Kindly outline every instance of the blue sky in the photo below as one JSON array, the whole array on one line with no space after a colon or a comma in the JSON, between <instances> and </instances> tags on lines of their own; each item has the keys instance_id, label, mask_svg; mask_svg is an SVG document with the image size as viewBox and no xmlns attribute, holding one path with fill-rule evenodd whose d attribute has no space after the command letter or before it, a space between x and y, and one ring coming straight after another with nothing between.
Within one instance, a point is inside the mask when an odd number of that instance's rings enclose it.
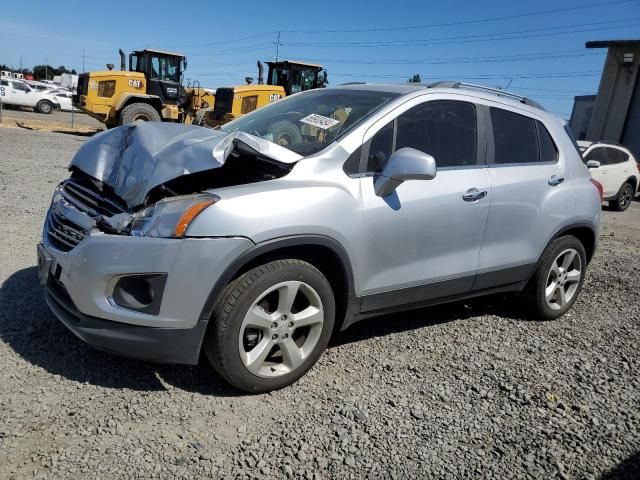
<instances>
[{"instance_id":1,"label":"blue sky","mask_svg":"<svg viewBox=\"0 0 640 480\"><path fill-rule=\"evenodd\" d=\"M256 76L256 60L273 60L279 30L281 43L279 49L281 58L317 61L326 65L332 85L352 81L403 82L412 74L420 73L424 81L451 79L504 87L538 100L550 110L568 118L574 95L596 93L606 51L584 49L585 41L618 38L640 38L640 0L502 1L451 2L413 1L378 1L271 2L242 0L235 9L234 2L181 2L158 0L152 3L114 0L107 2L69 1L49 2L3 2L0 24L0 62L19 67L21 58L24 67L44 63L45 57L51 65L82 69L82 54L84 49L86 70L104 69L106 63L118 63L118 47L128 51L148 47L163 48L187 53L189 66L184 78L199 80L202 85L213 87L243 83L245 76Z\"/></svg>"}]
</instances>

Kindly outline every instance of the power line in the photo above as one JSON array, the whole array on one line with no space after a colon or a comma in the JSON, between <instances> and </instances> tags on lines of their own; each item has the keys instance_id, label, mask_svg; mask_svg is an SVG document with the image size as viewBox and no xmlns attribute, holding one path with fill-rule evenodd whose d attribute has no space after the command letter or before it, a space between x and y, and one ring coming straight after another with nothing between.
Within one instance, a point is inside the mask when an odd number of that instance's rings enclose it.
<instances>
[{"instance_id":1,"label":"power line","mask_svg":"<svg viewBox=\"0 0 640 480\"><path fill-rule=\"evenodd\" d=\"M356 65L419 65L424 64L431 65L435 64L474 63L499 63L515 61L541 60L596 56L601 57L604 55L600 52L586 52L583 50L572 50L564 52L551 52L480 57L476 56L472 57L460 57L413 59L385 59L375 60L341 59L314 58L313 61L326 63L340 63ZM300 61L312 61L304 58Z\"/></svg>"},{"instance_id":2,"label":"power line","mask_svg":"<svg viewBox=\"0 0 640 480\"><path fill-rule=\"evenodd\" d=\"M486 79L509 78L534 78L538 79L547 78L574 78L594 76L599 76L602 72L594 70L592 71L553 72L538 72L510 74L478 74L470 76L461 76L461 78L470 79ZM333 72L333 76L362 78L367 77L396 79L397 78L408 78L413 74L390 74L368 73L347 73ZM437 76L428 76L420 75L424 79L441 79L443 75Z\"/></svg>"},{"instance_id":3,"label":"power line","mask_svg":"<svg viewBox=\"0 0 640 480\"><path fill-rule=\"evenodd\" d=\"M368 28L358 29L309 30L283 30L283 33L304 33L308 34L321 33L358 33L388 31L423 29L450 26L466 25L528 17L545 15L557 13L601 7L634 2L636 0L621 0L618 1L588 4L579 6L560 8L555 9L508 15L495 17L487 17L479 19L473 19L461 21L408 26Z\"/></svg>"},{"instance_id":4,"label":"power line","mask_svg":"<svg viewBox=\"0 0 640 480\"><path fill-rule=\"evenodd\" d=\"M201 44L183 45L174 46L174 48L195 48L212 46L216 46L220 45L227 44L260 38L277 35L276 34L280 32L275 31L271 32L267 32L263 33L240 38Z\"/></svg>"},{"instance_id":5,"label":"power line","mask_svg":"<svg viewBox=\"0 0 640 480\"><path fill-rule=\"evenodd\" d=\"M400 47L429 45L447 43L445 44L465 43L481 41L489 41L520 38L530 38L544 36L600 30L607 29L614 27L619 28L625 28L635 26L636 24L625 26L617 25L621 23L637 22L640 17L626 19L619 19L586 24L584 23L541 28L508 32L499 32L470 35L442 37L434 37L425 39L407 40L397 40L373 42L288 42L287 45L292 46L327 47L385 47L400 46ZM522 35L522 34L564 29L578 28L588 25L603 25L608 23L609 27L604 27L589 29L581 29L563 32L553 32L544 34ZM498 38L486 38L488 37L500 37Z\"/></svg>"}]
</instances>

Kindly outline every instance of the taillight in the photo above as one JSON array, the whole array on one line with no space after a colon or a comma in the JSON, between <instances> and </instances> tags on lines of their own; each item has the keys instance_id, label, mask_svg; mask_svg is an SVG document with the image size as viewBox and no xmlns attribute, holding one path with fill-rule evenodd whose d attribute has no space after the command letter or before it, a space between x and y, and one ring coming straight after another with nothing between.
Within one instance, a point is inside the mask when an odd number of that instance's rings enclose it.
<instances>
[{"instance_id":1,"label":"taillight","mask_svg":"<svg viewBox=\"0 0 640 480\"><path fill-rule=\"evenodd\" d=\"M590 181L596 188L599 194L601 200L602 202L603 196L603 187L601 183L596 180L592 178L591 177Z\"/></svg>"}]
</instances>

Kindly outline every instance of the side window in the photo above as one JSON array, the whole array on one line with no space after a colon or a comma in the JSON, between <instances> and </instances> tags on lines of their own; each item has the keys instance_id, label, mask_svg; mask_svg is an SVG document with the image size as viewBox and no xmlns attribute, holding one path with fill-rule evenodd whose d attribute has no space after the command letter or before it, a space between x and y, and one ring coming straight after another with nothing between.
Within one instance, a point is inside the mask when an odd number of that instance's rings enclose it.
<instances>
[{"instance_id":1,"label":"side window","mask_svg":"<svg viewBox=\"0 0 640 480\"><path fill-rule=\"evenodd\" d=\"M9 86L8 83L9 82L5 80L1 80L0 83L0 85L5 86Z\"/></svg>"},{"instance_id":2,"label":"side window","mask_svg":"<svg viewBox=\"0 0 640 480\"><path fill-rule=\"evenodd\" d=\"M536 121L539 138L540 156L540 162L551 162L557 160L558 156L558 151L552 138L545 126L540 122Z\"/></svg>"},{"instance_id":3,"label":"side window","mask_svg":"<svg viewBox=\"0 0 640 480\"><path fill-rule=\"evenodd\" d=\"M367 166L367 172L379 172L393 152L393 144L394 122L392 121L375 134L371 141L368 157Z\"/></svg>"},{"instance_id":4,"label":"side window","mask_svg":"<svg viewBox=\"0 0 640 480\"><path fill-rule=\"evenodd\" d=\"M601 165L606 165L606 153L605 148L596 148L592 150L587 154L585 161L594 160L600 162Z\"/></svg>"},{"instance_id":5,"label":"side window","mask_svg":"<svg viewBox=\"0 0 640 480\"><path fill-rule=\"evenodd\" d=\"M405 147L411 147L431 155L435 158L438 168L455 166L476 165L477 139L477 126L475 106L467 102L443 100L426 102L411 109L398 117L397 121L396 150Z\"/></svg>"},{"instance_id":6,"label":"side window","mask_svg":"<svg viewBox=\"0 0 640 480\"><path fill-rule=\"evenodd\" d=\"M620 150L612 148L607 148L607 161L609 165L625 163L628 159L628 155L624 152Z\"/></svg>"},{"instance_id":7,"label":"side window","mask_svg":"<svg viewBox=\"0 0 640 480\"><path fill-rule=\"evenodd\" d=\"M535 120L525 116L501 109L492 107L490 110L493 128L495 147L495 164L526 163L537 163L539 160L538 143Z\"/></svg>"}]
</instances>

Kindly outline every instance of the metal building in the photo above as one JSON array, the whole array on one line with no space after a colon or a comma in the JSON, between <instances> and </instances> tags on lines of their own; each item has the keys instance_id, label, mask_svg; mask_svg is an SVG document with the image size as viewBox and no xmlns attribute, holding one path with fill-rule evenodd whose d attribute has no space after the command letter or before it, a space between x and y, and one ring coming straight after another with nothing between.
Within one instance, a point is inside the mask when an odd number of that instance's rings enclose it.
<instances>
[{"instance_id":1,"label":"metal building","mask_svg":"<svg viewBox=\"0 0 640 480\"><path fill-rule=\"evenodd\" d=\"M574 104L570 119L569 125L577 140L583 140L587 138L587 134L596 98L596 95L583 95L574 97Z\"/></svg>"},{"instance_id":2,"label":"metal building","mask_svg":"<svg viewBox=\"0 0 640 480\"><path fill-rule=\"evenodd\" d=\"M631 149L636 157L640 157L640 40L610 40L606 41L591 41L586 43L586 48L607 48L608 52L586 134L586 140L603 141L622 144ZM575 135L579 135L578 131L574 130ZM577 109L574 103L574 111ZM578 126L578 118L575 125Z\"/></svg>"}]
</instances>

